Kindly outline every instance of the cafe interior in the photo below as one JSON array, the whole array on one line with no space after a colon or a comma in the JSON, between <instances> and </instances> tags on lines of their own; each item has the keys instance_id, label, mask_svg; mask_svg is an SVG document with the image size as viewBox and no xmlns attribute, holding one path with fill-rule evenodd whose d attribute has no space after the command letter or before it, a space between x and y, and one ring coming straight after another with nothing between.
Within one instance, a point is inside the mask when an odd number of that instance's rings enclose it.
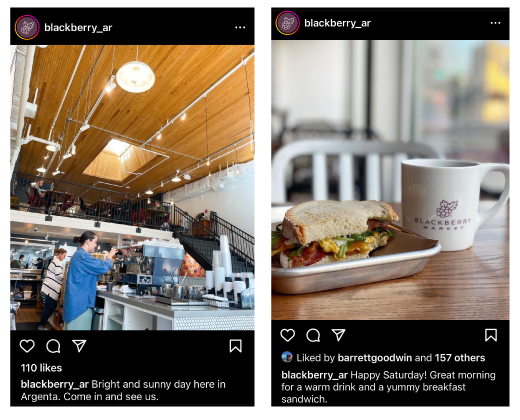
<instances>
[{"instance_id":1,"label":"cafe interior","mask_svg":"<svg viewBox=\"0 0 520 420\"><path fill-rule=\"evenodd\" d=\"M240 283L237 297L254 294L254 161L255 147L254 124L254 45L76 45L22 46L11 46L11 116L10 120L11 328L36 329L45 297L41 291L47 267L59 248L66 250L64 288L68 264L78 245L73 238L91 230L99 237L93 257L104 259L111 248L126 249L126 261L118 257L111 271L98 280L98 298L103 295L96 327L100 329L190 329L214 329L215 325L203 321L212 308L230 328L252 329L254 303L242 301L224 305L200 298L212 288L207 283L208 273L223 265L233 282L247 281L247 289ZM64 328L59 306L45 327L50 330ZM241 325L231 308L242 313L245 324ZM178 302L173 303L173 288L179 287ZM155 300L155 295L165 297L163 304ZM222 251L222 261L213 257Z\"/></svg>"},{"instance_id":2,"label":"cafe interior","mask_svg":"<svg viewBox=\"0 0 520 420\"><path fill-rule=\"evenodd\" d=\"M298 41L277 40L272 42L272 152L271 191L273 227L282 221L286 211L294 205L312 200L377 200L390 203L401 219L401 162L413 158L448 159L509 164L509 41L358 40ZM293 296L272 292L272 319L475 319L486 315L490 319L508 319L509 297L509 212L507 204L497 216L481 226L470 249L453 253L443 252L432 258L424 270L413 277L340 289L311 295ZM504 190L505 178L501 172L489 172L482 181L480 190L481 210L491 208ZM489 262L491 248L501 262L494 264Z\"/></svg>"}]
</instances>

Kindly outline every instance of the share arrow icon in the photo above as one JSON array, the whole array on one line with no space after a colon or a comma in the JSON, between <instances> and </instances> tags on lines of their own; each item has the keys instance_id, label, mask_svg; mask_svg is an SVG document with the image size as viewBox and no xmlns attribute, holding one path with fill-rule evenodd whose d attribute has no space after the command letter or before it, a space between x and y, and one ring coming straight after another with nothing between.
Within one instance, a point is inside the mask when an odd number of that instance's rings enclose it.
<instances>
[{"instance_id":1,"label":"share arrow icon","mask_svg":"<svg viewBox=\"0 0 520 420\"><path fill-rule=\"evenodd\" d=\"M77 347L78 353L80 353L85 344L87 340L72 340L73 342Z\"/></svg>"},{"instance_id":2,"label":"share arrow icon","mask_svg":"<svg viewBox=\"0 0 520 420\"><path fill-rule=\"evenodd\" d=\"M332 330L335 334L338 342L340 341L345 331L345 329L332 329Z\"/></svg>"}]
</instances>

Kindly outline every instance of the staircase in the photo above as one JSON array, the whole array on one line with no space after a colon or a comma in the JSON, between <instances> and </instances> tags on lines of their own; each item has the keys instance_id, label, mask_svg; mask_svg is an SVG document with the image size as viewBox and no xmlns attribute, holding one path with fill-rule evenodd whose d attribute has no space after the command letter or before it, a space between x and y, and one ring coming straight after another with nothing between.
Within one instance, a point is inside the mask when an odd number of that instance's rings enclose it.
<instances>
[{"instance_id":1,"label":"staircase","mask_svg":"<svg viewBox=\"0 0 520 420\"><path fill-rule=\"evenodd\" d=\"M254 237L239 229L233 225L217 216L212 216L210 228L204 226L178 207L174 206L172 220L174 237L178 238L188 254L192 257L206 270L212 270L213 250L220 250L220 235L227 235L228 237L232 263L232 269L234 273L247 272L254 272Z\"/></svg>"}]
</instances>

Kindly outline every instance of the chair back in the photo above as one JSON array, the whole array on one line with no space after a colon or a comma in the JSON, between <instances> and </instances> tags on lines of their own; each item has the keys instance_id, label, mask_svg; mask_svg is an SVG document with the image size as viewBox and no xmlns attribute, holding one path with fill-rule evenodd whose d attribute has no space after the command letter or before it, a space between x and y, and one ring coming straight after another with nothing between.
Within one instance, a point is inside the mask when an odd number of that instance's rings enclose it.
<instances>
[{"instance_id":1,"label":"chair back","mask_svg":"<svg viewBox=\"0 0 520 420\"><path fill-rule=\"evenodd\" d=\"M340 201L355 199L354 188L355 177L354 170L354 157L365 157L366 189L366 200L381 200L382 183L381 166L382 156L393 156L392 173L392 201L401 202L401 162L412 157L429 158L442 158L442 154L430 146L422 143L417 143L331 140L305 140L291 143L280 148L273 158L271 179L272 185L272 203L287 203L286 184L286 171L292 160L300 156L312 156L312 187L314 200L327 200L328 193L327 156L334 155L339 156L340 177L339 182L339 197Z\"/></svg>"}]
</instances>

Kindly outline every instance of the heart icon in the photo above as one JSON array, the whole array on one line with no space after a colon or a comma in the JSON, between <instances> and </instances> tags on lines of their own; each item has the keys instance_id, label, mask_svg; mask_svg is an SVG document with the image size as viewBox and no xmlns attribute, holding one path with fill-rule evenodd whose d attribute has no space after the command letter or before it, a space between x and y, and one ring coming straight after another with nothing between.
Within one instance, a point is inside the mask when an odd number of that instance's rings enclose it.
<instances>
[{"instance_id":1,"label":"heart icon","mask_svg":"<svg viewBox=\"0 0 520 420\"><path fill-rule=\"evenodd\" d=\"M27 353L28 353L34 348L35 344L33 340L29 339L30 340L22 339L20 342L20 347Z\"/></svg>"},{"instance_id":2,"label":"heart icon","mask_svg":"<svg viewBox=\"0 0 520 420\"><path fill-rule=\"evenodd\" d=\"M295 331L292 329L282 329L280 332L281 337L287 342L291 341L294 337L295 335Z\"/></svg>"}]
</instances>

